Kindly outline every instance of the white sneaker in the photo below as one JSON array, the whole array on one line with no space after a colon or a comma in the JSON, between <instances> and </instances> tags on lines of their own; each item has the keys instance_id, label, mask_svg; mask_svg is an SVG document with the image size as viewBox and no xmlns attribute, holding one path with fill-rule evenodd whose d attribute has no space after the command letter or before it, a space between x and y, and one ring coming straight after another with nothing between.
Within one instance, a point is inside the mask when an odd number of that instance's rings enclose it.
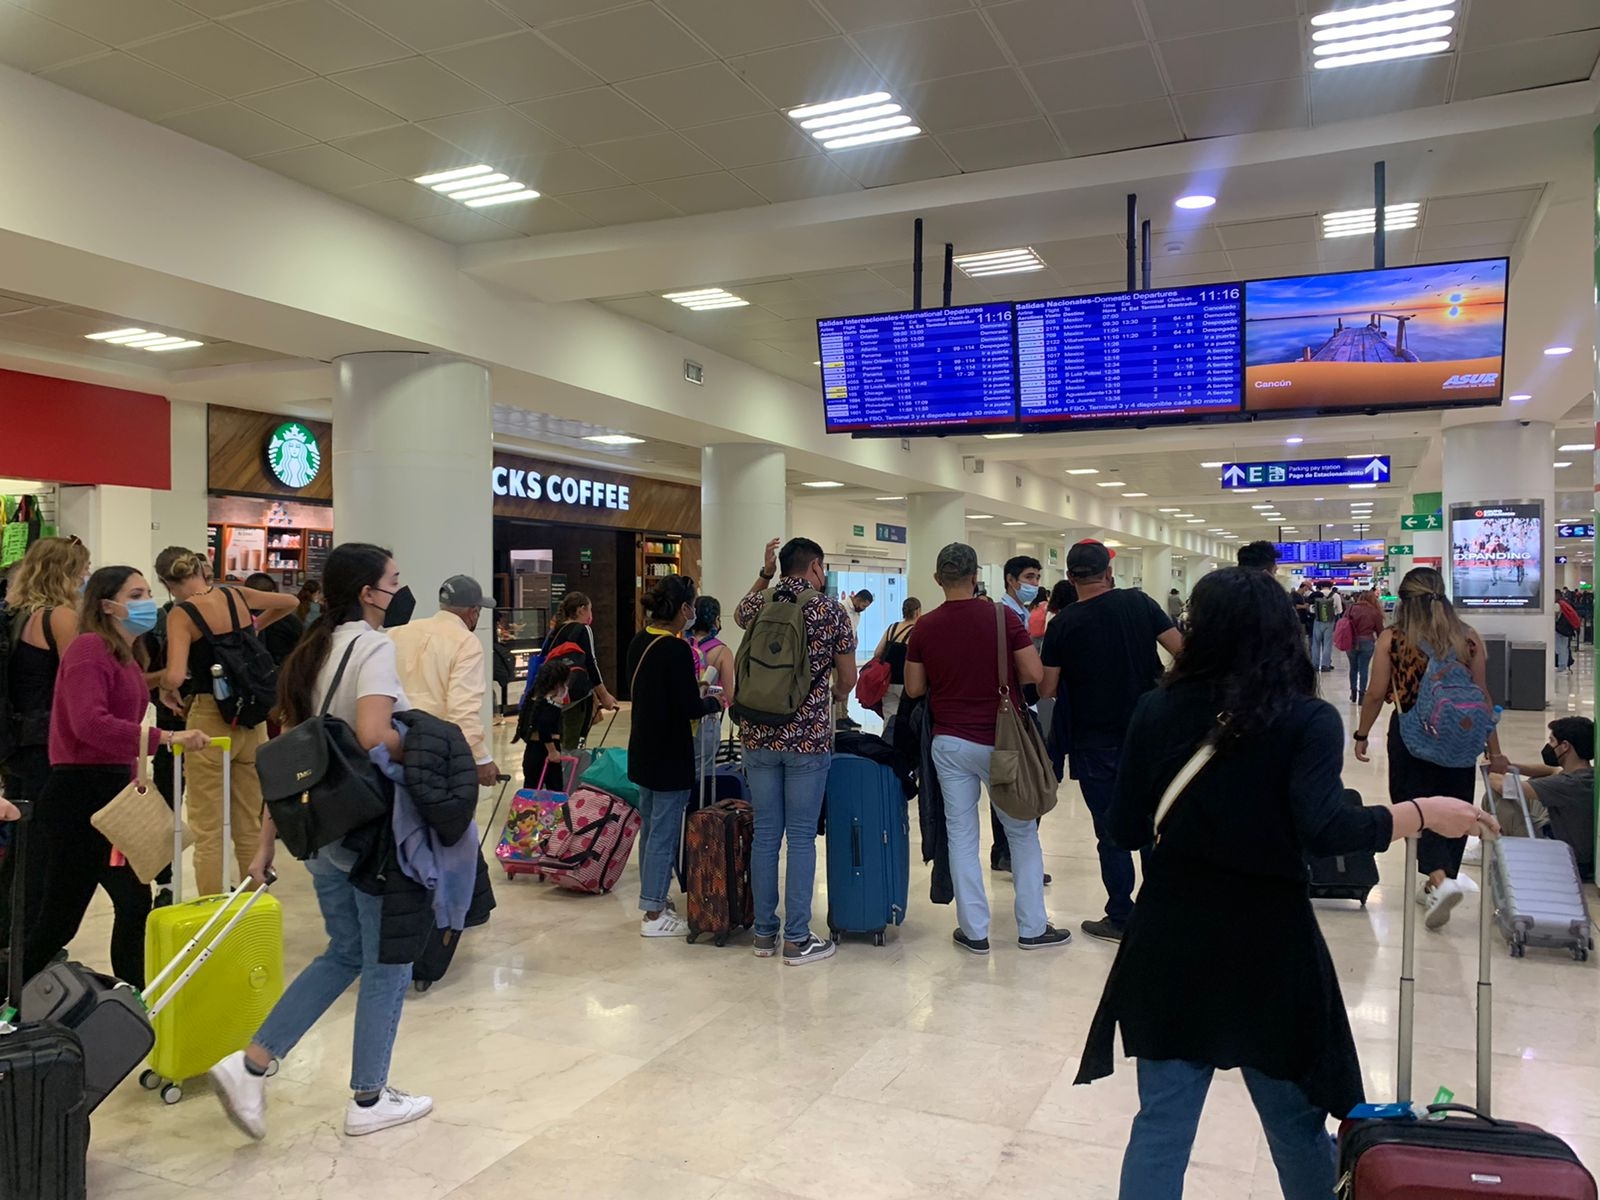
<instances>
[{"instance_id":1,"label":"white sneaker","mask_svg":"<svg viewBox=\"0 0 1600 1200\"><path fill-rule=\"evenodd\" d=\"M1482 865L1482 846L1481 839L1475 836L1469 836L1466 845L1462 859L1463 864L1470 865Z\"/></svg>"},{"instance_id":2,"label":"white sneaker","mask_svg":"<svg viewBox=\"0 0 1600 1200\"><path fill-rule=\"evenodd\" d=\"M434 1106L431 1098L426 1096L414 1096L386 1085L375 1104L363 1108L353 1097L347 1107L344 1130L348 1136L360 1136L412 1122L428 1115Z\"/></svg>"},{"instance_id":3,"label":"white sneaker","mask_svg":"<svg viewBox=\"0 0 1600 1200\"><path fill-rule=\"evenodd\" d=\"M663 909L655 920L641 918L640 933L642 937L651 938L686 936L688 929L687 922L670 909Z\"/></svg>"},{"instance_id":4,"label":"white sneaker","mask_svg":"<svg viewBox=\"0 0 1600 1200\"><path fill-rule=\"evenodd\" d=\"M1441 928L1449 921L1452 910L1459 904L1465 894L1465 890L1457 880L1447 878L1428 893L1424 922L1427 928L1435 930Z\"/></svg>"},{"instance_id":5,"label":"white sneaker","mask_svg":"<svg viewBox=\"0 0 1600 1200\"><path fill-rule=\"evenodd\" d=\"M251 1074L245 1066L244 1052L235 1052L222 1060L207 1073L214 1091L233 1124L252 1139L261 1140L266 1134L266 1112L265 1077Z\"/></svg>"}]
</instances>

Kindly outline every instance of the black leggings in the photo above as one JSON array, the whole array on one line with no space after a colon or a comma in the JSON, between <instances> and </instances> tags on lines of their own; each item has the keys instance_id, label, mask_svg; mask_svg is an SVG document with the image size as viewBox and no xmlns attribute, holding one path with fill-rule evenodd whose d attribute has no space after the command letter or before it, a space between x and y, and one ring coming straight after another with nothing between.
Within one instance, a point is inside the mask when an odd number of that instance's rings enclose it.
<instances>
[{"instance_id":1,"label":"black leggings","mask_svg":"<svg viewBox=\"0 0 1600 1200\"><path fill-rule=\"evenodd\" d=\"M133 773L126 767L60 766L53 768L36 811L37 824L48 830L46 855L34 864L44 869L43 894L38 918L28 933L23 967L27 978L37 973L76 936L96 887L104 888L113 904L114 918L110 952L113 975L139 989L145 984L144 947L146 921L151 910L151 891L127 865L111 866L112 846L90 822L90 816L114 798L127 784Z\"/></svg>"},{"instance_id":2,"label":"black leggings","mask_svg":"<svg viewBox=\"0 0 1600 1200\"><path fill-rule=\"evenodd\" d=\"M26 747L16 751L6 765L4 782L8 799L35 805L28 823L26 864L19 894L24 898L24 931L31 929L38 915L44 891L43 864L47 854L47 834L35 821L38 803L51 772L46 749L42 747ZM0 867L0 939L5 939L8 951L12 920L13 902L17 889L18 840L22 837L22 829L14 826L11 831L11 847Z\"/></svg>"},{"instance_id":3,"label":"black leggings","mask_svg":"<svg viewBox=\"0 0 1600 1200\"><path fill-rule=\"evenodd\" d=\"M1445 767L1417 758L1406 748L1398 724L1398 714L1392 714L1387 736L1388 778L1391 805L1432 795L1451 796L1471 803L1475 800L1476 767ZM1448 838L1425 829L1418 837L1417 864L1419 872L1425 876L1441 870L1451 879L1458 876L1467 837Z\"/></svg>"}]
</instances>

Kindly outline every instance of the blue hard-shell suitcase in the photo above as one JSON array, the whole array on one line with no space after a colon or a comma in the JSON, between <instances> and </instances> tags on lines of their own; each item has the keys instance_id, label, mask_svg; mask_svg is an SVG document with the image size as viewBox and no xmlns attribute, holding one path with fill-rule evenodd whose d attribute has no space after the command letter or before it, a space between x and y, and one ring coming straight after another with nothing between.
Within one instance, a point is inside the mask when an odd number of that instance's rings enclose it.
<instances>
[{"instance_id":1,"label":"blue hard-shell suitcase","mask_svg":"<svg viewBox=\"0 0 1600 1200\"><path fill-rule=\"evenodd\" d=\"M883 945L886 927L904 923L909 889L909 812L905 795L893 768L856 755L834 754L825 795L829 931L836 937L843 933L872 933L876 944Z\"/></svg>"}]
</instances>

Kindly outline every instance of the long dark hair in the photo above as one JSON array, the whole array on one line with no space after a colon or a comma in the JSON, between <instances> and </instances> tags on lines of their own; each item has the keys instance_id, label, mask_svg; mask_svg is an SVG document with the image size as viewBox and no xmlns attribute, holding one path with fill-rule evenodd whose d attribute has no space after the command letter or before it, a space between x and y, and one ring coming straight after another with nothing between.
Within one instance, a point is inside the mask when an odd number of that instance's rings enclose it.
<instances>
[{"instance_id":1,"label":"long dark hair","mask_svg":"<svg viewBox=\"0 0 1600 1200\"><path fill-rule=\"evenodd\" d=\"M1225 743L1261 734L1289 710L1296 700L1317 695L1317 676L1306 649L1302 628L1289 597L1273 578L1258 570L1233 567L1210 572L1196 585L1188 603L1189 625L1183 649L1162 685L1168 687L1193 682L1212 689L1219 712L1225 716L1221 741Z\"/></svg>"},{"instance_id":2,"label":"long dark hair","mask_svg":"<svg viewBox=\"0 0 1600 1200\"><path fill-rule=\"evenodd\" d=\"M79 618L81 632L99 637L120 664L138 662L142 668L149 660L140 638L131 646L121 635L117 618L103 610L102 603L106 601L116 602L116 597L131 576L143 574L136 568L124 565L101 567L91 575L84 589Z\"/></svg>"},{"instance_id":3,"label":"long dark hair","mask_svg":"<svg viewBox=\"0 0 1600 1200\"><path fill-rule=\"evenodd\" d=\"M333 632L339 625L363 618L360 594L366 588L379 585L394 555L388 550L368 543L344 543L332 549L323 571L323 610L279 670L278 709L284 726L296 725L313 716L316 682L331 650Z\"/></svg>"}]
</instances>

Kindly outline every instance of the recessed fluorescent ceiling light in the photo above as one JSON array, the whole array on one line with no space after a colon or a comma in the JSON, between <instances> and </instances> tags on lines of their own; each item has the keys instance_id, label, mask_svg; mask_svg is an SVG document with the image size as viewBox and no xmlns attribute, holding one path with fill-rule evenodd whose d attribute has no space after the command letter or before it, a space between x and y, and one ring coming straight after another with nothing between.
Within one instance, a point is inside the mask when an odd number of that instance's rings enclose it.
<instances>
[{"instance_id":1,"label":"recessed fluorescent ceiling light","mask_svg":"<svg viewBox=\"0 0 1600 1200\"><path fill-rule=\"evenodd\" d=\"M1531 394L1525 393L1517 393L1509 396L1508 399L1514 403L1520 403L1528 401L1533 398Z\"/></svg>"},{"instance_id":2,"label":"recessed fluorescent ceiling light","mask_svg":"<svg viewBox=\"0 0 1600 1200\"><path fill-rule=\"evenodd\" d=\"M1304 438L1299 436L1292 436L1285 439L1285 444L1290 445L1298 445L1304 442Z\"/></svg>"},{"instance_id":3,"label":"recessed fluorescent ceiling light","mask_svg":"<svg viewBox=\"0 0 1600 1200\"><path fill-rule=\"evenodd\" d=\"M1364 208L1326 213L1322 215L1322 230L1324 238L1335 238L1359 235L1372 235L1375 231L1375 208ZM1394 232L1415 228L1420 218L1420 202L1406 202L1385 205L1385 232Z\"/></svg>"},{"instance_id":4,"label":"recessed fluorescent ceiling light","mask_svg":"<svg viewBox=\"0 0 1600 1200\"><path fill-rule=\"evenodd\" d=\"M1176 208L1188 210L1200 210L1210 208L1216 204L1216 198L1211 195L1198 193L1181 196L1174 201Z\"/></svg>"},{"instance_id":5,"label":"recessed fluorescent ceiling light","mask_svg":"<svg viewBox=\"0 0 1600 1200\"><path fill-rule=\"evenodd\" d=\"M819 489L838 488L844 486L841 482L835 481L824 480L822 481L806 481L802 483L802 486Z\"/></svg>"},{"instance_id":6,"label":"recessed fluorescent ceiling light","mask_svg":"<svg viewBox=\"0 0 1600 1200\"><path fill-rule=\"evenodd\" d=\"M481 208L538 198L541 193L486 164L476 165L415 177L414 182L471 208Z\"/></svg>"},{"instance_id":7,"label":"recessed fluorescent ceiling light","mask_svg":"<svg viewBox=\"0 0 1600 1200\"><path fill-rule=\"evenodd\" d=\"M1429 55L1449 50L1453 34L1454 0L1389 0L1382 2L1324 12L1311 18L1314 65L1318 70Z\"/></svg>"},{"instance_id":8,"label":"recessed fluorescent ceiling light","mask_svg":"<svg viewBox=\"0 0 1600 1200\"><path fill-rule=\"evenodd\" d=\"M1102 481L1096 483L1096 486L1104 488L1122 488L1127 486L1125 481Z\"/></svg>"},{"instance_id":9,"label":"recessed fluorescent ceiling light","mask_svg":"<svg viewBox=\"0 0 1600 1200\"><path fill-rule=\"evenodd\" d=\"M1173 510L1175 516L1179 518L1191 518L1196 515L1192 513Z\"/></svg>"},{"instance_id":10,"label":"recessed fluorescent ceiling light","mask_svg":"<svg viewBox=\"0 0 1600 1200\"><path fill-rule=\"evenodd\" d=\"M1565 345L1552 345L1544 349L1543 353L1547 356L1555 357L1564 356L1572 353L1573 347Z\"/></svg>"},{"instance_id":11,"label":"recessed fluorescent ceiling light","mask_svg":"<svg viewBox=\"0 0 1600 1200\"><path fill-rule=\"evenodd\" d=\"M971 521L986 520L994 519L991 514L968 514L967 519Z\"/></svg>"},{"instance_id":12,"label":"recessed fluorescent ceiling light","mask_svg":"<svg viewBox=\"0 0 1600 1200\"><path fill-rule=\"evenodd\" d=\"M712 287L680 292L662 294L662 298L668 300L695 311L708 311L720 309L748 306L749 302L719 287Z\"/></svg>"},{"instance_id":13,"label":"recessed fluorescent ceiling light","mask_svg":"<svg viewBox=\"0 0 1600 1200\"><path fill-rule=\"evenodd\" d=\"M1161 508L1157 511L1164 514L1176 514L1180 511L1175 508Z\"/></svg>"},{"instance_id":14,"label":"recessed fluorescent ceiling light","mask_svg":"<svg viewBox=\"0 0 1600 1200\"><path fill-rule=\"evenodd\" d=\"M1258 492L1261 489L1255 488L1235 488L1230 490L1235 494L1246 494Z\"/></svg>"},{"instance_id":15,"label":"recessed fluorescent ceiling light","mask_svg":"<svg viewBox=\"0 0 1600 1200\"><path fill-rule=\"evenodd\" d=\"M1025 526L1027 522L1019 521L1007 521L1002 523L1002 525L1008 527L1018 527Z\"/></svg>"},{"instance_id":16,"label":"recessed fluorescent ceiling light","mask_svg":"<svg viewBox=\"0 0 1600 1200\"><path fill-rule=\"evenodd\" d=\"M1198 523L1203 523L1204 518L1194 518L1189 520L1185 523L1189 523L1193 524Z\"/></svg>"},{"instance_id":17,"label":"recessed fluorescent ceiling light","mask_svg":"<svg viewBox=\"0 0 1600 1200\"><path fill-rule=\"evenodd\" d=\"M1010 249L954 256L953 262L963 273L972 278L980 278L985 276L1032 272L1043 269L1046 264L1030 246Z\"/></svg>"},{"instance_id":18,"label":"recessed fluorescent ceiling light","mask_svg":"<svg viewBox=\"0 0 1600 1200\"><path fill-rule=\"evenodd\" d=\"M1275 507L1271 504L1256 504L1251 506L1253 509L1263 511L1271 511Z\"/></svg>"},{"instance_id":19,"label":"recessed fluorescent ceiling light","mask_svg":"<svg viewBox=\"0 0 1600 1200\"><path fill-rule=\"evenodd\" d=\"M1595 448L1595 443L1573 443L1571 444L1565 444L1558 447L1559 452L1593 452Z\"/></svg>"},{"instance_id":20,"label":"recessed fluorescent ceiling light","mask_svg":"<svg viewBox=\"0 0 1600 1200\"><path fill-rule=\"evenodd\" d=\"M1220 468L1224 465L1222 461L1208 461L1200 463L1200 466L1207 469Z\"/></svg>"},{"instance_id":21,"label":"recessed fluorescent ceiling light","mask_svg":"<svg viewBox=\"0 0 1600 1200\"><path fill-rule=\"evenodd\" d=\"M600 434L583 436L583 440L605 445L619 446L643 444L645 439L623 434Z\"/></svg>"},{"instance_id":22,"label":"recessed fluorescent ceiling light","mask_svg":"<svg viewBox=\"0 0 1600 1200\"><path fill-rule=\"evenodd\" d=\"M1569 461L1557 461L1552 464L1555 469L1559 469L1571 467L1573 463Z\"/></svg>"},{"instance_id":23,"label":"recessed fluorescent ceiling light","mask_svg":"<svg viewBox=\"0 0 1600 1200\"><path fill-rule=\"evenodd\" d=\"M1080 476L1085 476L1099 473L1098 469L1092 468L1076 468L1066 470L1067 475Z\"/></svg>"},{"instance_id":24,"label":"recessed fluorescent ceiling light","mask_svg":"<svg viewBox=\"0 0 1600 1200\"><path fill-rule=\"evenodd\" d=\"M1134 498L1146 498L1149 493L1139 492L1125 492L1121 497L1125 499Z\"/></svg>"},{"instance_id":25,"label":"recessed fluorescent ceiling light","mask_svg":"<svg viewBox=\"0 0 1600 1200\"><path fill-rule=\"evenodd\" d=\"M787 115L826 150L840 149L917 136L922 132L887 92L874 92L858 96L802 106L787 111Z\"/></svg>"},{"instance_id":26,"label":"recessed fluorescent ceiling light","mask_svg":"<svg viewBox=\"0 0 1600 1200\"><path fill-rule=\"evenodd\" d=\"M905 496L879 496L874 499L881 502L898 501L904 500Z\"/></svg>"},{"instance_id":27,"label":"recessed fluorescent ceiling light","mask_svg":"<svg viewBox=\"0 0 1600 1200\"><path fill-rule=\"evenodd\" d=\"M104 344L117 345L157 352L193 348L205 345L202 341L136 327L127 327L114 330L85 335L86 340L94 340Z\"/></svg>"},{"instance_id":28,"label":"recessed fluorescent ceiling light","mask_svg":"<svg viewBox=\"0 0 1600 1200\"><path fill-rule=\"evenodd\" d=\"M1024 437L1021 432L1013 432L1011 433L999 433L983 434L982 437L986 440L1005 440Z\"/></svg>"},{"instance_id":29,"label":"recessed fluorescent ceiling light","mask_svg":"<svg viewBox=\"0 0 1600 1200\"><path fill-rule=\"evenodd\" d=\"M1350 490L1371 490L1379 486L1375 483L1361 483L1349 485Z\"/></svg>"}]
</instances>

